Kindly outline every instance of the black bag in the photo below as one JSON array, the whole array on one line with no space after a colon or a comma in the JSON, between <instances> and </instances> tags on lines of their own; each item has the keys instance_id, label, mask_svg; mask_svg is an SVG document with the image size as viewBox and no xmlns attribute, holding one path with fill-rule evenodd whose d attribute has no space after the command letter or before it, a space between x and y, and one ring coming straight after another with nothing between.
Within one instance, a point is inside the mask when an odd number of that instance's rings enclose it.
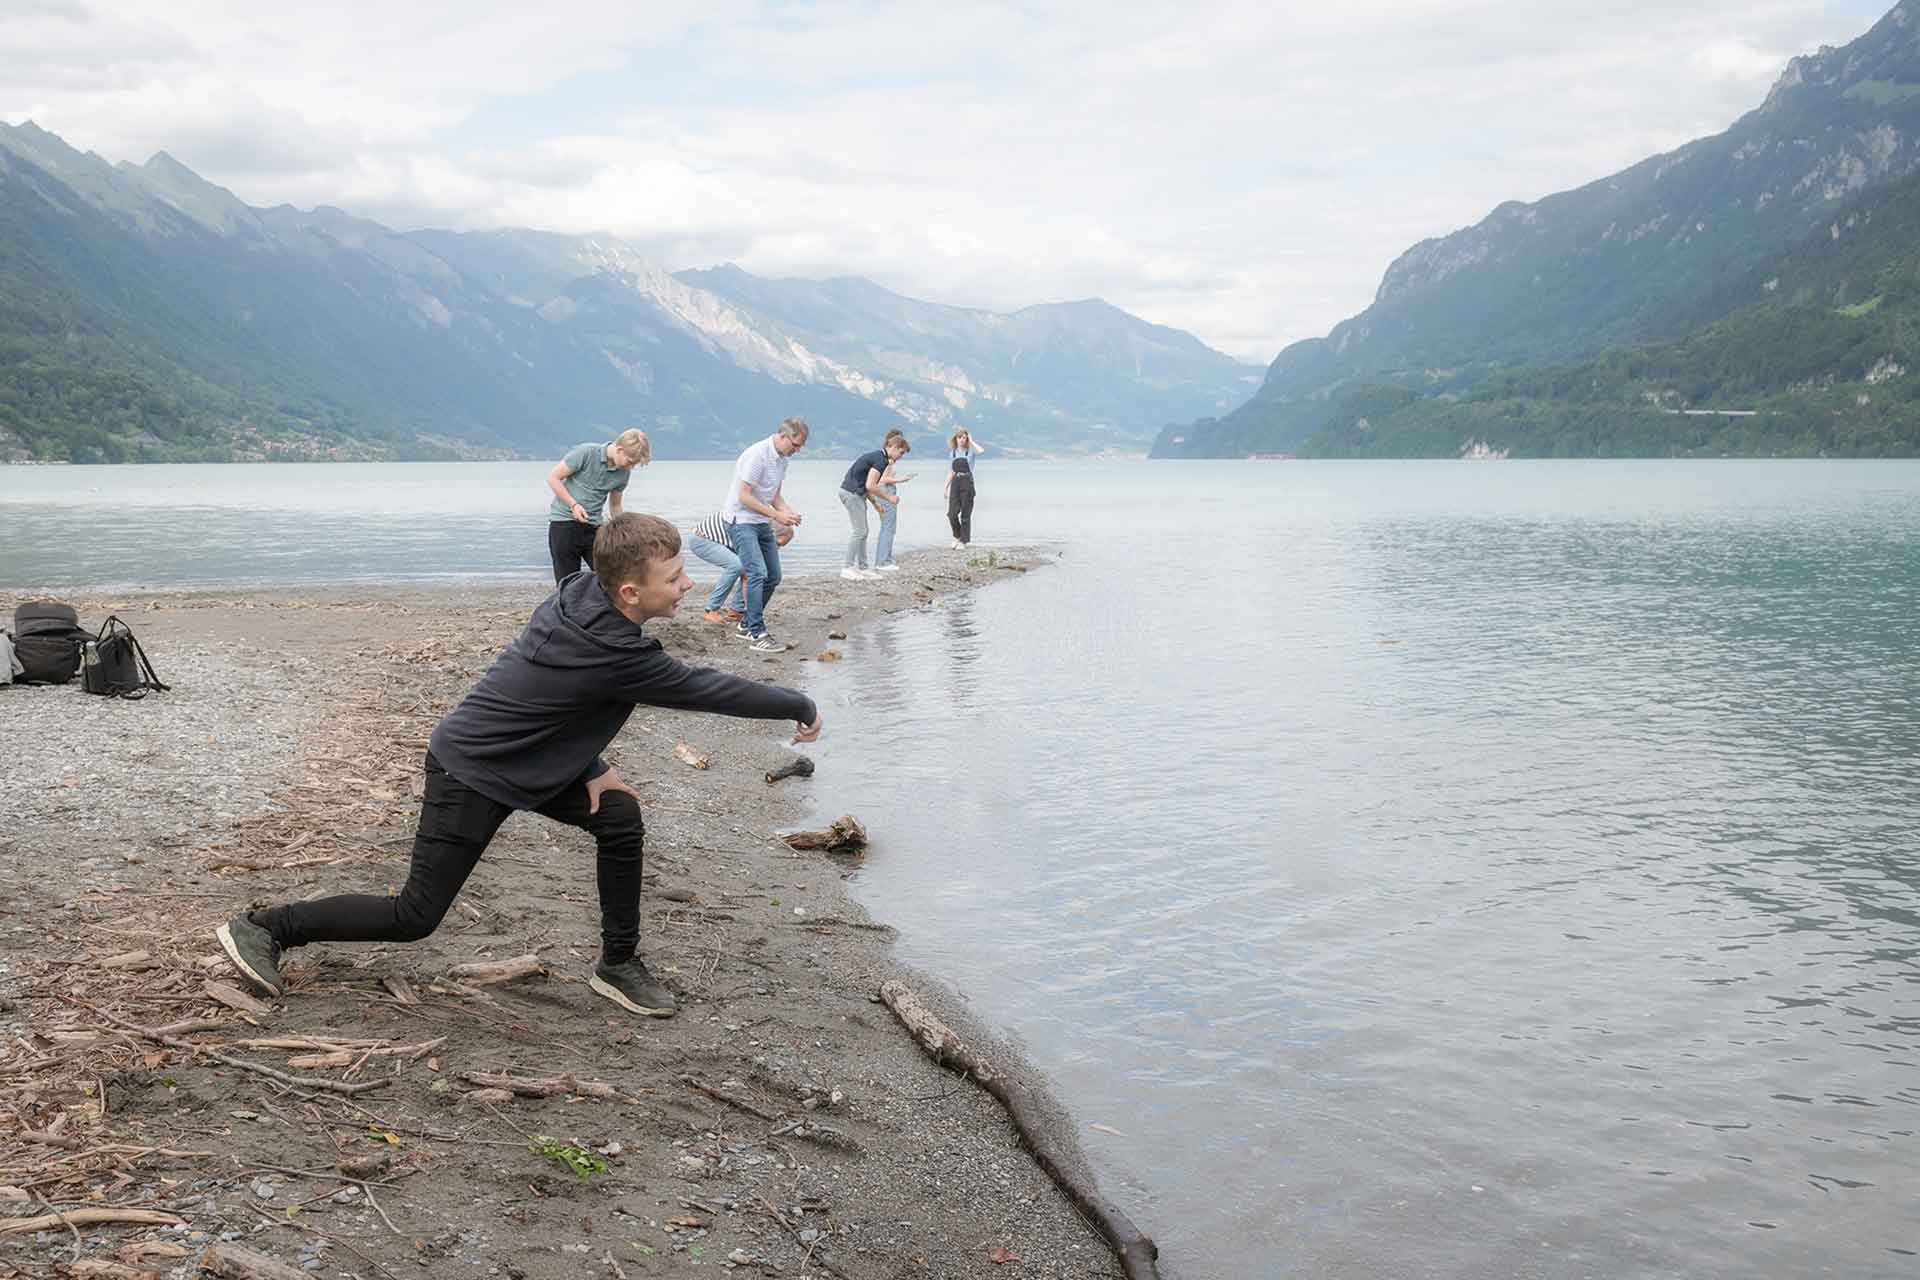
<instances>
[{"instance_id":1,"label":"black bag","mask_svg":"<svg viewBox=\"0 0 1920 1280\"><path fill-rule=\"evenodd\" d=\"M18 683L62 684L71 680L80 664L82 642L88 635L79 625L77 614L71 606L51 601L19 603L14 612L14 654L23 668Z\"/></svg>"},{"instance_id":2,"label":"black bag","mask_svg":"<svg viewBox=\"0 0 1920 1280\"><path fill-rule=\"evenodd\" d=\"M144 697L148 690L168 691L169 686L160 681L130 628L116 616L110 616L103 624L97 636L83 642L82 673L83 687L87 693L132 699Z\"/></svg>"}]
</instances>

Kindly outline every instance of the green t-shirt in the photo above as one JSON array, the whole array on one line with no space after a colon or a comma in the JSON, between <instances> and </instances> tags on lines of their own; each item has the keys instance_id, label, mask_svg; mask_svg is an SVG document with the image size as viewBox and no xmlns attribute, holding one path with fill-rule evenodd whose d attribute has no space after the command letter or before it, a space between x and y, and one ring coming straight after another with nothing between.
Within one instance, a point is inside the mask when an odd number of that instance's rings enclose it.
<instances>
[{"instance_id":1,"label":"green t-shirt","mask_svg":"<svg viewBox=\"0 0 1920 1280\"><path fill-rule=\"evenodd\" d=\"M595 525L603 523L603 510L608 494L625 490L631 473L629 469L616 469L609 466L607 460L608 442L579 444L564 456L563 462L571 473L563 482L564 489L587 511L590 522ZM572 520L571 507L556 498L550 503L550 519L554 521Z\"/></svg>"}]
</instances>

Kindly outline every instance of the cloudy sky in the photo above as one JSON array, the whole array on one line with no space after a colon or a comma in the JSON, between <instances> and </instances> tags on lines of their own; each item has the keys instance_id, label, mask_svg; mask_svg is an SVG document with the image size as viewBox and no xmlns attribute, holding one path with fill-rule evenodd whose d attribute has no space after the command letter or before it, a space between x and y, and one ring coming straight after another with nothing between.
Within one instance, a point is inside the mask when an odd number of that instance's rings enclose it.
<instances>
[{"instance_id":1,"label":"cloudy sky","mask_svg":"<svg viewBox=\"0 0 1920 1280\"><path fill-rule=\"evenodd\" d=\"M1564 190L1725 126L1759 102L1789 56L1855 38L1892 0L1618 0L1598 5L1492 0L1021 3L554 0L334 0L326 5L260 5L254 0L0 0L0 120L37 123L112 160L142 161L162 149L254 204L333 204L402 228L523 226L623 234L673 269L730 260L766 275L862 274L912 296L1000 309L1094 295L1258 362L1366 306L1388 261L1415 241L1475 222L1499 202Z\"/></svg>"}]
</instances>

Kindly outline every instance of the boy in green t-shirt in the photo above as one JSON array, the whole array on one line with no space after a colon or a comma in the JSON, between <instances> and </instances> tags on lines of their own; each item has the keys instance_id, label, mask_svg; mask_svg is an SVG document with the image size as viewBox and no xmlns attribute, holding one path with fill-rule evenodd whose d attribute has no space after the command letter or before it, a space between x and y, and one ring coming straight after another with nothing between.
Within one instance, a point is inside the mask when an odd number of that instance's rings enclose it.
<instances>
[{"instance_id":1,"label":"boy in green t-shirt","mask_svg":"<svg viewBox=\"0 0 1920 1280\"><path fill-rule=\"evenodd\" d=\"M643 432L630 428L608 443L584 443L573 447L547 475L547 486L554 496L550 504L549 547L556 585L584 566L592 568L592 548L598 528L607 520L622 513L623 493L632 469L650 462L650 443Z\"/></svg>"}]
</instances>

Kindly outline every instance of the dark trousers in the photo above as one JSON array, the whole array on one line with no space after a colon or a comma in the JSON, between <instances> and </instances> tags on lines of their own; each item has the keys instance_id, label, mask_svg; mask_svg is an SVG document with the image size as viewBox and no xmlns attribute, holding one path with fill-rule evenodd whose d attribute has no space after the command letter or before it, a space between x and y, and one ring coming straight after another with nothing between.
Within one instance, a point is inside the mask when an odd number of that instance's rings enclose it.
<instances>
[{"instance_id":1,"label":"dark trousers","mask_svg":"<svg viewBox=\"0 0 1920 1280\"><path fill-rule=\"evenodd\" d=\"M969 476L956 473L952 478L948 495L948 517L953 537L963 544L971 543L971 523L975 498L974 483Z\"/></svg>"},{"instance_id":2,"label":"dark trousers","mask_svg":"<svg viewBox=\"0 0 1920 1280\"><path fill-rule=\"evenodd\" d=\"M284 949L314 942L368 941L409 942L425 938L437 927L497 831L513 809L470 788L449 774L429 752L425 761L425 794L408 877L397 896L350 894L287 904L253 914ZM631 958L637 946L642 869L643 823L635 797L615 790L602 795L598 813L589 814L584 778L536 810L543 816L590 832L596 840L603 955L612 964Z\"/></svg>"},{"instance_id":3,"label":"dark trousers","mask_svg":"<svg viewBox=\"0 0 1920 1280\"><path fill-rule=\"evenodd\" d=\"M556 585L577 571L583 562L588 569L593 568L592 549L598 526L569 519L549 522L549 547Z\"/></svg>"}]
</instances>

